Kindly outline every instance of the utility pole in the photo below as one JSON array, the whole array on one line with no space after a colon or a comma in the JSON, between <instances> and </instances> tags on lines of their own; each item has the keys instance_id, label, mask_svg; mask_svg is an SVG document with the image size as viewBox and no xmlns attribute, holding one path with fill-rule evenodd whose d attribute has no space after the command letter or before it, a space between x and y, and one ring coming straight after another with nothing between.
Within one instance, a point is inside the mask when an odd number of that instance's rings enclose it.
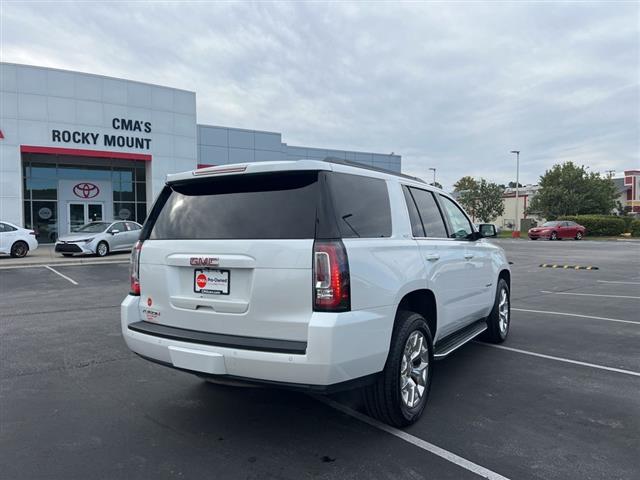
<instances>
[{"instance_id":1,"label":"utility pole","mask_svg":"<svg viewBox=\"0 0 640 480\"><path fill-rule=\"evenodd\" d=\"M515 214L516 230L512 234L512 238L519 238L520 236L519 208L519 158L520 150L513 150L509 153L516 154L516 198L515 196L516 201Z\"/></svg>"},{"instance_id":2,"label":"utility pole","mask_svg":"<svg viewBox=\"0 0 640 480\"><path fill-rule=\"evenodd\" d=\"M436 168L429 168L430 171L433 171L433 184L435 187L436 179Z\"/></svg>"}]
</instances>

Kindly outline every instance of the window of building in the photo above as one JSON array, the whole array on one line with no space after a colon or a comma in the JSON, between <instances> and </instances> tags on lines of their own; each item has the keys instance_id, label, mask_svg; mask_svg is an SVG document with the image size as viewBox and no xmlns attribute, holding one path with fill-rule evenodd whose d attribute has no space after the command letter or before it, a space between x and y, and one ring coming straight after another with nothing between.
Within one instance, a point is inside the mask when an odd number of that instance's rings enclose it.
<instances>
[{"instance_id":1,"label":"window of building","mask_svg":"<svg viewBox=\"0 0 640 480\"><path fill-rule=\"evenodd\" d=\"M60 180L110 181L113 189L113 219L130 220L143 224L147 214L145 166L143 162L134 162L112 159L41 154L23 154L24 223L26 228L33 228L37 233L37 240L42 243L50 243L56 240L60 231L66 231L67 226L58 226L58 185Z\"/></svg>"}]
</instances>

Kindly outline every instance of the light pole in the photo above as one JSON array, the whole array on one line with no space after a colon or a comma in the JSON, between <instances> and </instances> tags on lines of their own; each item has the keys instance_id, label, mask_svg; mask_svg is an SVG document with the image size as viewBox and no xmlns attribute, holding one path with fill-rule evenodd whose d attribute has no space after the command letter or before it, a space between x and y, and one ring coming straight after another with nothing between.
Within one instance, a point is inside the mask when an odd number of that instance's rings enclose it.
<instances>
[{"instance_id":1,"label":"light pole","mask_svg":"<svg viewBox=\"0 0 640 480\"><path fill-rule=\"evenodd\" d=\"M430 171L433 171L433 183L435 187L436 179L436 168L429 168Z\"/></svg>"},{"instance_id":2,"label":"light pole","mask_svg":"<svg viewBox=\"0 0 640 480\"><path fill-rule=\"evenodd\" d=\"M520 236L519 210L519 157L520 151L513 150L509 153L516 154L516 161L517 165L516 170L516 195L515 220L517 229L512 234L512 238L519 238Z\"/></svg>"}]
</instances>

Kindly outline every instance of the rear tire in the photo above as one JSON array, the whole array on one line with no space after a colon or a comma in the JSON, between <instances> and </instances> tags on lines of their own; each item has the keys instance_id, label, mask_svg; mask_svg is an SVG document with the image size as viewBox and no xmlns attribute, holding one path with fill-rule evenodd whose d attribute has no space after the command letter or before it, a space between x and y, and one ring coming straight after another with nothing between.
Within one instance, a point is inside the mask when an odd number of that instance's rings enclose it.
<instances>
[{"instance_id":1,"label":"rear tire","mask_svg":"<svg viewBox=\"0 0 640 480\"><path fill-rule=\"evenodd\" d=\"M575 239L576 240L578 241L582 239L583 238L583 234L581 232L577 232Z\"/></svg>"},{"instance_id":2,"label":"rear tire","mask_svg":"<svg viewBox=\"0 0 640 480\"><path fill-rule=\"evenodd\" d=\"M558 240L558 237L557 232L552 232L549 238L550 241L557 240Z\"/></svg>"},{"instance_id":3,"label":"rear tire","mask_svg":"<svg viewBox=\"0 0 640 480\"><path fill-rule=\"evenodd\" d=\"M483 334L481 338L486 341L493 343L501 343L505 341L509 333L510 321L510 293L508 284L504 278L499 278L494 305L490 315L486 318L487 325L487 329Z\"/></svg>"},{"instance_id":4,"label":"rear tire","mask_svg":"<svg viewBox=\"0 0 640 480\"><path fill-rule=\"evenodd\" d=\"M10 253L11 257L16 258L22 258L26 256L29 250L28 244L23 241L17 241L12 245Z\"/></svg>"},{"instance_id":5,"label":"rear tire","mask_svg":"<svg viewBox=\"0 0 640 480\"><path fill-rule=\"evenodd\" d=\"M422 315L413 312L398 311L387 360L384 369L378 376L375 383L364 388L365 407L369 415L383 422L398 427L404 427L417 421L421 416L425 408L430 390L433 368L433 344L432 335L425 319Z\"/></svg>"},{"instance_id":6,"label":"rear tire","mask_svg":"<svg viewBox=\"0 0 640 480\"><path fill-rule=\"evenodd\" d=\"M105 257L109 252L109 248L107 243L103 241L102 241L97 245L96 250L96 255L99 257Z\"/></svg>"}]
</instances>

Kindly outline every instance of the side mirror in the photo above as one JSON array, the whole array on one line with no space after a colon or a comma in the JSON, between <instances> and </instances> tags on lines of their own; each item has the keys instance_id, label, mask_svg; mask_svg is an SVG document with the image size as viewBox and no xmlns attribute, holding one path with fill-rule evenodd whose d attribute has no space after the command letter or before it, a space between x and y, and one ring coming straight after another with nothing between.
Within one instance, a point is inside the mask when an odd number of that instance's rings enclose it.
<instances>
[{"instance_id":1,"label":"side mirror","mask_svg":"<svg viewBox=\"0 0 640 480\"><path fill-rule=\"evenodd\" d=\"M110 233L113 235L120 233L121 232L117 229L114 229L109 232Z\"/></svg>"},{"instance_id":2,"label":"side mirror","mask_svg":"<svg viewBox=\"0 0 640 480\"><path fill-rule=\"evenodd\" d=\"M480 224L479 227L479 231L482 236L482 237L487 238L496 237L497 233L496 228L494 224Z\"/></svg>"}]
</instances>

